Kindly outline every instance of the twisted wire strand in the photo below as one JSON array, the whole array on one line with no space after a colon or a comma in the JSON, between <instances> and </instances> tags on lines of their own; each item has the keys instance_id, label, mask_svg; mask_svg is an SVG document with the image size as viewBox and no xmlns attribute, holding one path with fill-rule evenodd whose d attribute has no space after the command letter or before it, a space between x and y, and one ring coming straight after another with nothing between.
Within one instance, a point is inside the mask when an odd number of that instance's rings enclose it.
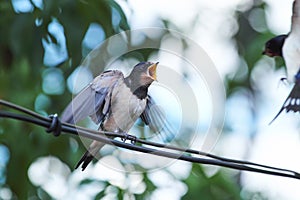
<instances>
[{"instance_id":1,"label":"twisted wire strand","mask_svg":"<svg viewBox=\"0 0 300 200\"><path fill-rule=\"evenodd\" d=\"M8 111L0 110L0 118L7 118L19 120L41 126L45 128L47 132L53 132L53 135L59 136L60 132L77 135L95 140L111 145L131 150L155 155L170 158L196 163L218 166L244 171L248 171L253 172L278 176L291 178L300 179L300 174L296 171L275 167L269 166L252 162L234 159L230 159L201 151L190 149L181 148L176 146L168 145L144 140L134 137L135 136L129 137L127 135L120 133L116 133L104 131L98 131L66 123L60 122L57 114L51 115L49 117L45 117L23 107L0 99L0 105L4 106L22 113L20 114ZM111 136L125 140L130 140L131 144L106 137ZM135 143L142 144L142 146L134 145Z\"/></svg>"}]
</instances>

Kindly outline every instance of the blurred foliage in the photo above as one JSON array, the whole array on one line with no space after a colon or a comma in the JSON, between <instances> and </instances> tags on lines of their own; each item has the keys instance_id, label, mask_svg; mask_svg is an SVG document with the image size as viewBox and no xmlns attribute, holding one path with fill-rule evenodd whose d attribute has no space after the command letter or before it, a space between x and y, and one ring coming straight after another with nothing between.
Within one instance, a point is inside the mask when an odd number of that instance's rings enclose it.
<instances>
[{"instance_id":1,"label":"blurred foliage","mask_svg":"<svg viewBox=\"0 0 300 200\"><path fill-rule=\"evenodd\" d=\"M34 4L35 1L28 1L33 8L26 12L15 10L13 6L13 0L0 1L0 98L13 102L46 115L50 113L60 113L71 98L71 94L66 89L66 80L72 72L82 61L84 49L88 48L83 45L83 40L90 25L95 22L103 28L105 39L121 31L130 29L127 19L122 9L115 1L107 0L60 0L42 1L41 5ZM31 163L41 156L53 155L59 158L72 169L84 150L83 145L79 142L79 150L73 148L74 144L67 135L56 138L45 134L44 129L24 123L11 120L0 119L0 143L9 149L9 160L7 165L0 163L0 169L4 172L0 180L5 180L0 183L2 188L6 187L12 190L14 199L23 199L34 198L51 199L50 195L42 189L33 185L28 178L28 169ZM240 68L245 69L245 62L248 73L241 77L237 71L236 77L228 77L226 83L228 98L236 91L242 88L248 91L255 102L255 90L251 82L251 74L256 63L261 57L261 53L264 42L273 35L269 31L261 32L255 30L249 22L249 14L257 9L265 10L265 3L256 0L252 8L244 12L236 12L240 31L234 37L240 54L243 59ZM188 190L183 199L239 199L240 187L235 180L218 172L210 178L206 176L202 167L198 165L193 165L192 174L183 182L187 185ZM44 58L45 49L43 43L54 45L58 48L63 47L58 37L49 30L49 26L54 20L63 26L66 43L67 58L50 66L45 65ZM63 78L61 89L52 93L43 88L44 80L49 70ZM146 185L146 193L133 195L137 199L145 199L158 188L148 177L147 174L143 174L143 181ZM124 56L124 58L134 57L139 60L145 60L156 50L152 49L144 49L137 53L132 52ZM122 199L127 192L115 186L118 199ZM103 190L97 194L97 200L104 196L107 191ZM94 180L87 180L80 185L90 185ZM104 182L105 187L109 187L110 183ZM148 42L159 42L149 38ZM167 21L162 20L163 24L168 25Z\"/></svg>"},{"instance_id":2,"label":"blurred foliage","mask_svg":"<svg viewBox=\"0 0 300 200\"><path fill-rule=\"evenodd\" d=\"M242 78L231 78L226 80L227 86L227 95L229 96L240 87L247 89L253 96L255 93L253 86L252 88L251 79L251 75L257 61L261 59L262 54L262 50L264 46L265 41L275 36L268 32L263 34L254 29L249 20L250 13L251 13L258 9L265 9L266 4L258 0L253 6L253 7L245 12L238 12L236 13L238 17L239 30L234 38L237 42L237 48L242 59L239 70L235 76L239 76L243 74ZM260 20L266 21L265 16ZM245 73L246 70L249 73ZM266 27L266 24L263 25Z\"/></svg>"},{"instance_id":3,"label":"blurred foliage","mask_svg":"<svg viewBox=\"0 0 300 200\"><path fill-rule=\"evenodd\" d=\"M184 200L193 199L227 199L236 200L240 199L239 188L236 182L232 180L229 179L229 177L225 177L225 175L221 172L220 171L213 175L214 176L209 177L205 174L203 168L199 165L194 164L192 170L193 174L192 172L189 177L185 180L185 182L189 188L189 191L196 191L198 192L190 193L188 192L183 198Z\"/></svg>"},{"instance_id":4,"label":"blurred foliage","mask_svg":"<svg viewBox=\"0 0 300 200\"><path fill-rule=\"evenodd\" d=\"M258 65L256 64L261 60L263 56L262 54L265 42L272 38L276 36L270 31L266 22L266 9L268 5L262 0L253 0L253 5L248 9L242 12L240 11L236 11L237 20L239 27L238 32L234 35L233 39L236 43L236 47L239 54L240 58L239 66L237 70L234 74L230 74L225 81L227 97L227 99L231 98L234 94L242 92L247 99L250 106L249 107L253 124L251 126L251 138L249 139L254 139L256 134L257 128L257 114L256 109L260 102L259 97L260 93L257 88L255 83L253 81L253 73ZM278 57L275 58L275 70L283 67L283 59ZM224 125L228 127L228 124Z\"/></svg>"}]
</instances>

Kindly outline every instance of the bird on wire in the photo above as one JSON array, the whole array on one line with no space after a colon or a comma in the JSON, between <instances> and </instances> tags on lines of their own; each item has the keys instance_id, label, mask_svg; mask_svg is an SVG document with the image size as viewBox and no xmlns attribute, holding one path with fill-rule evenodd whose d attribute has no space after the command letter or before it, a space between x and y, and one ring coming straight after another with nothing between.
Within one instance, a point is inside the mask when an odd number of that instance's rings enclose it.
<instances>
[{"instance_id":1,"label":"bird on wire","mask_svg":"<svg viewBox=\"0 0 300 200\"><path fill-rule=\"evenodd\" d=\"M100 125L98 130L127 134L128 132L137 120L139 118L155 132L159 132L163 123L163 113L148 94L148 89L152 82L157 80L156 73L156 69L159 63L145 62L141 62L136 65L128 76L124 77L123 72L116 70L111 70L105 71L98 76L75 97L62 113L61 121L74 124L89 116L95 123ZM82 167L82 172L99 152L99 151L105 144L98 141L93 141L86 152L79 161L75 168L76 169L82 164L81 169Z\"/></svg>"},{"instance_id":2,"label":"bird on wire","mask_svg":"<svg viewBox=\"0 0 300 200\"><path fill-rule=\"evenodd\" d=\"M300 112L300 0L295 0L293 3L293 8L291 29L289 33L277 36L273 38L266 42L265 47L263 54L271 57L278 56L283 57L287 71L287 81L295 84L287 98L278 113L270 123L271 123L279 116L282 111L286 110L286 112L292 111L295 112Z\"/></svg>"}]
</instances>

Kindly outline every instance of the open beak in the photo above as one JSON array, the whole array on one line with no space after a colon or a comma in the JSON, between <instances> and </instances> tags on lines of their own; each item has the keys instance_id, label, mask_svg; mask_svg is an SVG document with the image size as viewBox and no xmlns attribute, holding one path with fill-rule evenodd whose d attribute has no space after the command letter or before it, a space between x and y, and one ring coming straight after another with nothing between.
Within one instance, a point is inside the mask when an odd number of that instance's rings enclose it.
<instances>
[{"instance_id":1,"label":"open beak","mask_svg":"<svg viewBox=\"0 0 300 200\"><path fill-rule=\"evenodd\" d=\"M157 81L156 71L157 65L160 63L158 62L148 67L148 72L150 76L153 80Z\"/></svg>"}]
</instances>

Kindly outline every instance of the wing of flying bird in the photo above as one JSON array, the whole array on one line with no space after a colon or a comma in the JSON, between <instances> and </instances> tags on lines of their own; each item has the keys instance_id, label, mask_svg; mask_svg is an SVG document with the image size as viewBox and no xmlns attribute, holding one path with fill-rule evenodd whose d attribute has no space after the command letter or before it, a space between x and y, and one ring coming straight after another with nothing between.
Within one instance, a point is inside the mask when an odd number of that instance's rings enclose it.
<instances>
[{"instance_id":1,"label":"wing of flying bird","mask_svg":"<svg viewBox=\"0 0 300 200\"><path fill-rule=\"evenodd\" d=\"M61 119L63 122L72 123L76 123L89 116L90 116L93 121L98 125L102 121L108 112L110 107L110 103L111 93L114 87L118 81L124 81L123 73L117 70L110 70L104 72L98 76L87 86L76 96L66 108L63 113Z\"/></svg>"},{"instance_id":2,"label":"wing of flying bird","mask_svg":"<svg viewBox=\"0 0 300 200\"><path fill-rule=\"evenodd\" d=\"M300 30L299 31L300 27L299 25L300 23L300 0L295 0L293 3L293 8L292 19L292 23L291 32L299 32Z\"/></svg>"}]
</instances>

